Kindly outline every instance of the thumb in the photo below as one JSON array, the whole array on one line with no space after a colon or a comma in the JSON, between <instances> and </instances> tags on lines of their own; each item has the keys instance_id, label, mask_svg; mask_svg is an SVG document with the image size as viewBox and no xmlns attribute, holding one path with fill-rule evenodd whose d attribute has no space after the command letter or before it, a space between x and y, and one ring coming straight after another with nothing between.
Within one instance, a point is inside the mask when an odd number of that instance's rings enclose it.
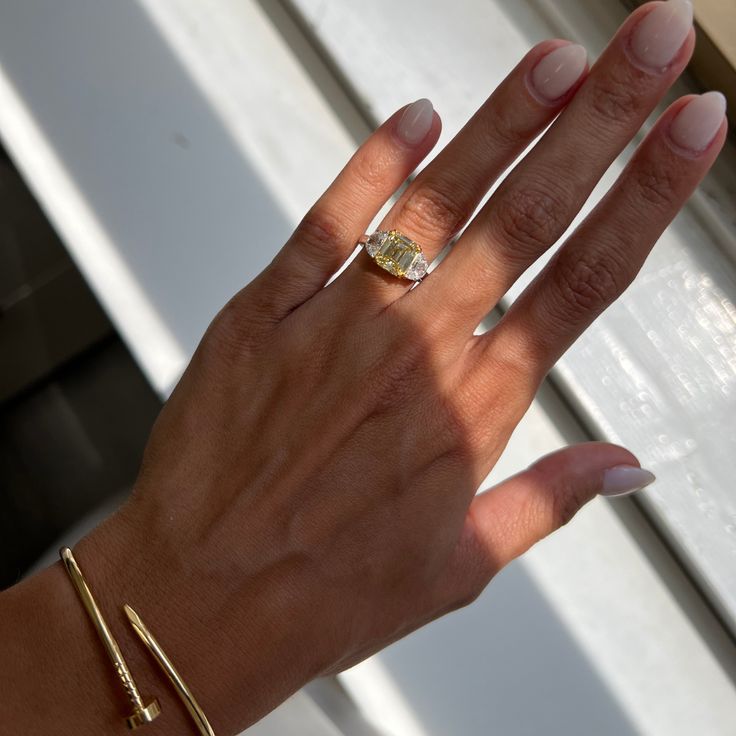
<instances>
[{"instance_id":1,"label":"thumb","mask_svg":"<svg viewBox=\"0 0 736 736\"><path fill-rule=\"evenodd\" d=\"M636 457L624 448L604 442L588 442L565 448L542 457L525 470L476 496L470 505L462 534L453 556L447 578L464 587L465 591L458 591L460 601L473 600L499 570L540 540L568 522L583 505L597 495L616 496L634 492L654 481L655 477L650 471L642 469Z\"/></svg>"}]
</instances>

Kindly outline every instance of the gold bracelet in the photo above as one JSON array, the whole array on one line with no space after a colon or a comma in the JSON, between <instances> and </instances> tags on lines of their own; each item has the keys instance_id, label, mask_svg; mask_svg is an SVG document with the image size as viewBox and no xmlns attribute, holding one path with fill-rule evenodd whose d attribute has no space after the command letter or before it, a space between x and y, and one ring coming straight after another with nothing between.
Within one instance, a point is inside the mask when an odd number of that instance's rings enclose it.
<instances>
[{"instance_id":1,"label":"gold bracelet","mask_svg":"<svg viewBox=\"0 0 736 736\"><path fill-rule=\"evenodd\" d=\"M134 708L134 713L125 720L130 730L151 722L160 714L161 710L158 700L154 699L149 705L145 706L120 649L108 627L69 547L63 547L60 551L61 558L99 635ZM174 686L178 695L191 715L201 736L216 736L204 713L188 687L160 645L138 615L128 604L124 604L123 608L133 628Z\"/></svg>"},{"instance_id":2,"label":"gold bracelet","mask_svg":"<svg viewBox=\"0 0 736 736\"><path fill-rule=\"evenodd\" d=\"M144 624L140 617L128 604L124 604L124 610L132 626L141 639L174 686L179 696L194 720L199 732L203 736L215 736L214 732L204 713L192 693L183 680L171 661L155 638Z\"/></svg>"},{"instance_id":3,"label":"gold bracelet","mask_svg":"<svg viewBox=\"0 0 736 736\"><path fill-rule=\"evenodd\" d=\"M135 712L126 718L126 723L129 729L133 730L141 726L152 722L161 712L160 704L157 699L152 700L148 705L144 705L143 700L127 665L117 642L109 629L72 553L71 548L63 547L60 551L60 556L90 618L122 683L129 700L133 706Z\"/></svg>"}]
</instances>

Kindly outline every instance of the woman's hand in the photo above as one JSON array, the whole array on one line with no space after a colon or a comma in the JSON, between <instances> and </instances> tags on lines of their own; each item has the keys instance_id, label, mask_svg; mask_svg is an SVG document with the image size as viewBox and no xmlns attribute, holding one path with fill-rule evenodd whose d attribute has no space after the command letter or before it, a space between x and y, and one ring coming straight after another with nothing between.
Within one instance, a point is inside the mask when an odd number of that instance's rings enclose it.
<instances>
[{"instance_id":1,"label":"woman's hand","mask_svg":"<svg viewBox=\"0 0 736 736\"><path fill-rule=\"evenodd\" d=\"M469 224L446 258L416 289L378 268L364 251L326 288L378 211L437 141L441 123L425 100L397 112L364 143L266 270L226 305L216 317L155 426L132 501L77 547L77 556L108 612L126 601L139 611L193 688L218 733L233 734L257 719L311 678L345 668L435 617L472 601L500 568L567 520L594 494L631 489L649 480L631 452L605 443L588 443L547 456L527 470L474 498L549 369L574 340L630 284L654 243L711 165L727 133L720 96L680 98L663 114L607 196L583 222L493 330L477 337L473 330L526 268L562 235L602 175L685 67L695 42L687 3L675 0L643 6L630 17L588 74L582 49L562 41L543 42L531 50L445 149L419 174L387 216L380 229L396 228L420 242L431 259L465 225L489 187L559 113L558 118Z\"/></svg>"}]
</instances>

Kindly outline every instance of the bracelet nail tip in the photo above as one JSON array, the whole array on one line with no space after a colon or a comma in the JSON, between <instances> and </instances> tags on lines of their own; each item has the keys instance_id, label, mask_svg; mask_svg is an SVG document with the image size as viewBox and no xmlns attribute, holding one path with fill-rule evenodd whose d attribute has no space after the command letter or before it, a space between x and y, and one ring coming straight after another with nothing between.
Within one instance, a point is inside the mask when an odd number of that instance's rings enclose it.
<instances>
[{"instance_id":1,"label":"bracelet nail tip","mask_svg":"<svg viewBox=\"0 0 736 736\"><path fill-rule=\"evenodd\" d=\"M123 606L123 609L127 617L130 622L134 627L139 628L142 622L139 616L126 602Z\"/></svg>"}]
</instances>

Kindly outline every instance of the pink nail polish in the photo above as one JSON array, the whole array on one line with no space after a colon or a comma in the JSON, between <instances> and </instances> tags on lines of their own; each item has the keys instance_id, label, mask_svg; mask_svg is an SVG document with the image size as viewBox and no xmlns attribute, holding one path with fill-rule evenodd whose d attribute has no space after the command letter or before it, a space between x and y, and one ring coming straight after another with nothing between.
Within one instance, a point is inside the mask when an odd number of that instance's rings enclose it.
<instances>
[{"instance_id":1,"label":"pink nail polish","mask_svg":"<svg viewBox=\"0 0 736 736\"><path fill-rule=\"evenodd\" d=\"M631 36L629 46L630 55L635 64L647 71L662 71L673 61L683 44L692 26L693 16L693 5L687 0L668 0L661 3L651 11L636 25Z\"/></svg>"},{"instance_id":2,"label":"pink nail polish","mask_svg":"<svg viewBox=\"0 0 736 736\"><path fill-rule=\"evenodd\" d=\"M699 153L707 149L721 126L726 110L726 98L719 92L711 91L694 98L681 109L670 125L669 134L670 139L681 149L694 153Z\"/></svg>"},{"instance_id":3,"label":"pink nail polish","mask_svg":"<svg viewBox=\"0 0 736 736\"><path fill-rule=\"evenodd\" d=\"M652 483L656 478L654 474L647 470L636 466L626 465L618 465L604 471L602 485L599 495L608 496L620 496L635 492Z\"/></svg>"},{"instance_id":4,"label":"pink nail polish","mask_svg":"<svg viewBox=\"0 0 736 736\"><path fill-rule=\"evenodd\" d=\"M532 70L529 76L529 87L537 99L544 104L548 104L557 100L570 90L578 80L585 69L587 58L586 50L580 44L568 44L557 48L547 54L539 60Z\"/></svg>"},{"instance_id":5,"label":"pink nail polish","mask_svg":"<svg viewBox=\"0 0 736 736\"><path fill-rule=\"evenodd\" d=\"M416 145L422 141L426 136L431 128L433 119L433 107L431 101L425 98L422 98L409 105L404 111L399 120L396 127L397 134L402 141L408 145Z\"/></svg>"}]
</instances>

